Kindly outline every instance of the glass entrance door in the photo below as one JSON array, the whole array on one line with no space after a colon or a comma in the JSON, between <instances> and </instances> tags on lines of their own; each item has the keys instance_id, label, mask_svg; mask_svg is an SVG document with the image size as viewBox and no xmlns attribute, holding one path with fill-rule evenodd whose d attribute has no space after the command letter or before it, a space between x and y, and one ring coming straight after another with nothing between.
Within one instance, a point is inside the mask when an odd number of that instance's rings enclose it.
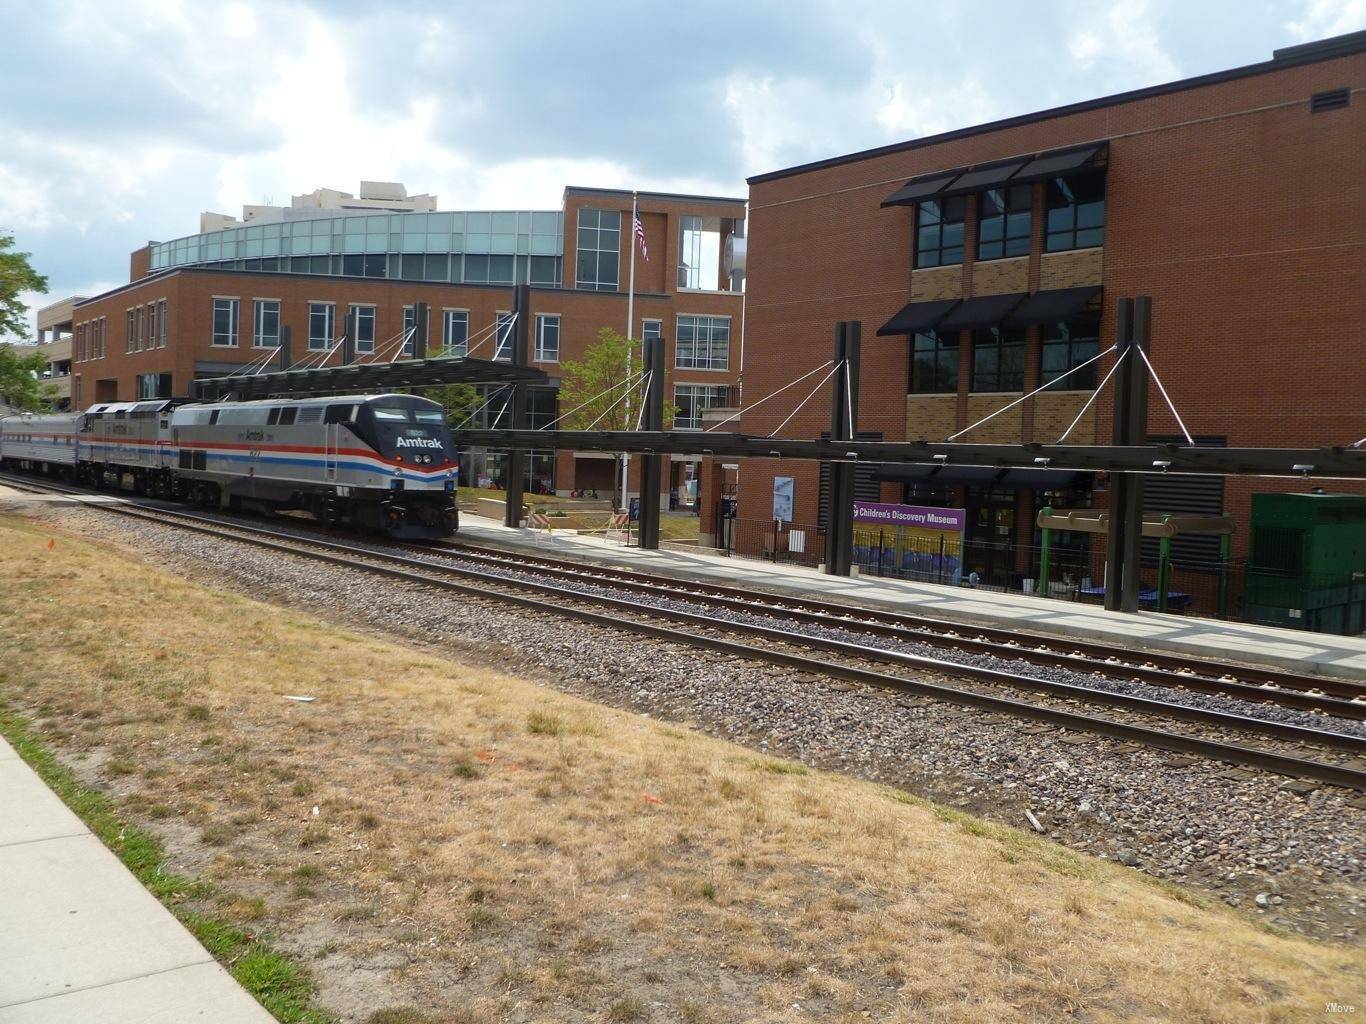
<instances>
[{"instance_id":1,"label":"glass entrance door","mask_svg":"<svg viewBox=\"0 0 1366 1024\"><path fill-rule=\"evenodd\" d=\"M968 515L962 570L965 580L976 572L978 585L1009 589L1014 573L1014 542L1016 511L1015 492L990 489L968 488L966 504Z\"/></svg>"}]
</instances>

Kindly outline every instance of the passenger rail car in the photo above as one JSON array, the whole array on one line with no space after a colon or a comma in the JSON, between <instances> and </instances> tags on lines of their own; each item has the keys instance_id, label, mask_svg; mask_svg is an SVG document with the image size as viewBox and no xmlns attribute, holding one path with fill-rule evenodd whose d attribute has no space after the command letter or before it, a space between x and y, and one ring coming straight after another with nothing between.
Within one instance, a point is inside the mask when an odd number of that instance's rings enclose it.
<instances>
[{"instance_id":1,"label":"passenger rail car","mask_svg":"<svg viewBox=\"0 0 1366 1024\"><path fill-rule=\"evenodd\" d=\"M65 476L96 485L125 487L161 498L264 511L305 510L327 524L350 522L407 540L446 536L458 529L455 490L459 463L440 404L408 395L358 396L187 404L168 400L94 405L84 413L61 416L20 415L0 420L0 460L9 467Z\"/></svg>"}]
</instances>

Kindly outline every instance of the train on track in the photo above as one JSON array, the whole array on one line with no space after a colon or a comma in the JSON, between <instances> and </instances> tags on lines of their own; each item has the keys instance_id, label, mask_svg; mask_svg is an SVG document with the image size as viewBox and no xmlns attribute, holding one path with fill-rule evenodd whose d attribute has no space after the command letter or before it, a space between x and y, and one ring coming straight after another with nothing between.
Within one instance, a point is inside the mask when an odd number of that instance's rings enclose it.
<instances>
[{"instance_id":1,"label":"train on track","mask_svg":"<svg viewBox=\"0 0 1366 1024\"><path fill-rule=\"evenodd\" d=\"M401 539L429 539L453 535L459 526L456 499L458 459L441 404L411 395L387 394L207 403L167 400L96 404L83 412L64 414L27 413L0 418L0 466L96 486L124 489L155 498L268 513L302 509L327 525L351 524Z\"/></svg>"}]
</instances>

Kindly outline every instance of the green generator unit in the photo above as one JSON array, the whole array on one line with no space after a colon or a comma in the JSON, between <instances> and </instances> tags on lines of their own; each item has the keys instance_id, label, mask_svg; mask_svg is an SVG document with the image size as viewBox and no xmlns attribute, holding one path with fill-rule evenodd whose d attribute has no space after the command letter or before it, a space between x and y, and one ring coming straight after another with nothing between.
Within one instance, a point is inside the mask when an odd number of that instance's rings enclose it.
<instances>
[{"instance_id":1,"label":"green generator unit","mask_svg":"<svg viewBox=\"0 0 1366 1024\"><path fill-rule=\"evenodd\" d=\"M1251 542L1245 590L1245 618L1249 621L1332 634L1359 635L1366 631L1366 496L1322 494L1267 494L1252 495Z\"/></svg>"}]
</instances>

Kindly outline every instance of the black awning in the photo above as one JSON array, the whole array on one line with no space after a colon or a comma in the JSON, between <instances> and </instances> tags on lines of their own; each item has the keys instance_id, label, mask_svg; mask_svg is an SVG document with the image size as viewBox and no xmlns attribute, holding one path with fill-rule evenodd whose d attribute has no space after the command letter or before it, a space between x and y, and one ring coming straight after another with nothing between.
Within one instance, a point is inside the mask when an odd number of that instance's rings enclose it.
<instances>
[{"instance_id":1,"label":"black awning","mask_svg":"<svg viewBox=\"0 0 1366 1024\"><path fill-rule=\"evenodd\" d=\"M952 182L962 174L964 169L960 168L947 172L937 172L912 178L896 192L882 202L881 206L911 205L938 195Z\"/></svg>"},{"instance_id":2,"label":"black awning","mask_svg":"<svg viewBox=\"0 0 1366 1024\"><path fill-rule=\"evenodd\" d=\"M1097 153L1105 147L1106 143L1095 143L1084 146L1045 152L1038 155L1023 168L1015 177L1016 181L1033 181L1050 178L1071 173L1082 168L1095 157Z\"/></svg>"},{"instance_id":3,"label":"black awning","mask_svg":"<svg viewBox=\"0 0 1366 1024\"><path fill-rule=\"evenodd\" d=\"M925 465L902 465L898 466L879 466L874 470L873 480L880 482L909 483L950 487L995 487L1004 489L1057 490L1091 483L1095 475L1091 472L1062 470L994 468L988 467Z\"/></svg>"},{"instance_id":4,"label":"black awning","mask_svg":"<svg viewBox=\"0 0 1366 1024\"><path fill-rule=\"evenodd\" d=\"M998 187L1006 182L1029 162L1027 157L976 167L958 177L949 188L944 189L944 195L969 193Z\"/></svg>"},{"instance_id":5,"label":"black awning","mask_svg":"<svg viewBox=\"0 0 1366 1024\"><path fill-rule=\"evenodd\" d=\"M909 303L904 306L876 332L878 336L909 334L929 330L938 324L950 310L958 304L958 299L945 299Z\"/></svg>"},{"instance_id":6,"label":"black awning","mask_svg":"<svg viewBox=\"0 0 1366 1024\"><path fill-rule=\"evenodd\" d=\"M976 297L967 299L940 322L939 327L945 330L977 329L998 326L1026 296L1026 293L1011 293L1007 294Z\"/></svg>"},{"instance_id":7,"label":"black awning","mask_svg":"<svg viewBox=\"0 0 1366 1024\"><path fill-rule=\"evenodd\" d=\"M1071 319L1094 299L1101 291L1101 286L1085 286L1038 292L1027 297L1006 319L1006 326L1019 327L1045 323L1061 323Z\"/></svg>"}]
</instances>

